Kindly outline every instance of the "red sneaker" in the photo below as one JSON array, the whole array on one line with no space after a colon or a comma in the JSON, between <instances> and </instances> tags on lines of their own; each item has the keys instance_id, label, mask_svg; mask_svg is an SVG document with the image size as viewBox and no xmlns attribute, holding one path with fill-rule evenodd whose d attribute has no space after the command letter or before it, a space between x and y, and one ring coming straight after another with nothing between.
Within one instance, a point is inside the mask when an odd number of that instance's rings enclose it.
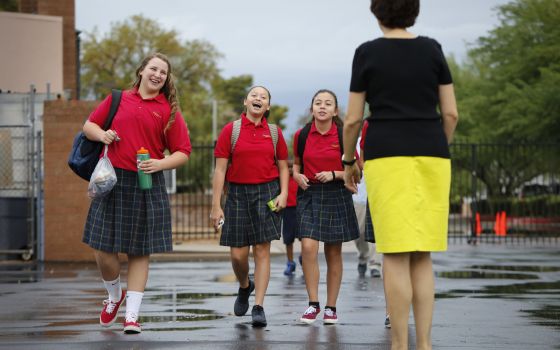
<instances>
[{"instance_id":1,"label":"red sneaker","mask_svg":"<svg viewBox=\"0 0 560 350\"><path fill-rule=\"evenodd\" d=\"M323 320L324 324L335 324L339 321L338 320L336 312L329 308L326 308L324 312L324 316Z\"/></svg>"},{"instance_id":2,"label":"red sneaker","mask_svg":"<svg viewBox=\"0 0 560 350\"><path fill-rule=\"evenodd\" d=\"M114 302L109 299L103 300L104 307L100 315L100 325L104 327L108 327L112 325L115 321L117 317L118 309L119 311L120 306L124 300L127 293L123 290L121 293L121 298L118 302Z\"/></svg>"},{"instance_id":3,"label":"red sneaker","mask_svg":"<svg viewBox=\"0 0 560 350\"><path fill-rule=\"evenodd\" d=\"M313 306L309 306L300 319L302 323L310 324L314 322L320 312L320 308L318 307Z\"/></svg>"},{"instance_id":4,"label":"red sneaker","mask_svg":"<svg viewBox=\"0 0 560 350\"><path fill-rule=\"evenodd\" d=\"M137 321L133 320L125 320L124 325L124 333L127 334L137 334L141 333L141 327L139 323Z\"/></svg>"}]
</instances>

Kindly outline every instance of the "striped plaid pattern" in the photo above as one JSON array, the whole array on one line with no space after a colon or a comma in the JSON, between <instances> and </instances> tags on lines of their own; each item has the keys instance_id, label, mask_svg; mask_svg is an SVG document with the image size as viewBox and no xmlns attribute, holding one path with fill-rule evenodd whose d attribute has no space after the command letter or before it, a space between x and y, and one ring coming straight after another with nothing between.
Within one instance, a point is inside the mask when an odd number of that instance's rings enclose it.
<instances>
[{"instance_id":1,"label":"striped plaid pattern","mask_svg":"<svg viewBox=\"0 0 560 350\"><path fill-rule=\"evenodd\" d=\"M278 196L280 192L279 182L276 180L271 182L260 184L239 184L229 183L226 201L224 211L225 221L220 240L220 245L234 247L243 247L272 241L280 238L281 214L271 211L267 205L268 201Z\"/></svg>"},{"instance_id":2,"label":"striped plaid pattern","mask_svg":"<svg viewBox=\"0 0 560 350\"><path fill-rule=\"evenodd\" d=\"M365 235L364 233L365 239L366 241L371 243L375 243L375 241L374 230L370 211L369 206L369 204L366 202L365 231Z\"/></svg>"},{"instance_id":3,"label":"striped plaid pattern","mask_svg":"<svg viewBox=\"0 0 560 350\"><path fill-rule=\"evenodd\" d=\"M166 192L163 173L159 172L152 175L153 188L149 190L141 190L138 185L137 172L115 168L118 181L112 191L105 197L92 200L89 211L82 241L97 250L112 253L124 253L132 255L147 255L155 253L168 252L172 250L171 216L168 196Z\"/></svg>"},{"instance_id":4,"label":"striped plaid pattern","mask_svg":"<svg viewBox=\"0 0 560 350\"><path fill-rule=\"evenodd\" d=\"M299 238L309 238L326 243L340 243L353 240L359 237L359 228L353 204L351 192L346 189L341 181L325 183L312 183L310 187L304 191L299 188L298 193L296 215L298 235Z\"/></svg>"}]
</instances>

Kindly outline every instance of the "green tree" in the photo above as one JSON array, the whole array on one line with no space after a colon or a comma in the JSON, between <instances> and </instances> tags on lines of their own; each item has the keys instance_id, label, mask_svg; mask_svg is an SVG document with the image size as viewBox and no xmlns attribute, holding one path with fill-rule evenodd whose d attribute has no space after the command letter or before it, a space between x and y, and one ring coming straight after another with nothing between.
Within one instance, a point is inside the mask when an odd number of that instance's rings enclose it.
<instances>
[{"instance_id":1,"label":"green tree","mask_svg":"<svg viewBox=\"0 0 560 350\"><path fill-rule=\"evenodd\" d=\"M18 0L4 0L0 1L0 11L13 12L18 12Z\"/></svg>"},{"instance_id":2,"label":"green tree","mask_svg":"<svg viewBox=\"0 0 560 350\"><path fill-rule=\"evenodd\" d=\"M469 58L463 66L459 66L451 59L450 65L453 70L461 119L458 129L458 133L472 140L513 141L532 141L557 140L560 133L560 57L560 2L556 0L516 0L498 8L499 26L491 31L487 36L479 38L477 44L469 52Z\"/></svg>"},{"instance_id":3,"label":"green tree","mask_svg":"<svg viewBox=\"0 0 560 350\"><path fill-rule=\"evenodd\" d=\"M136 15L125 21L112 24L111 29L105 36L101 37L95 29L92 33L87 33L83 41L83 55L81 59L82 72L81 76L83 89L81 93L99 99L108 94L112 88L129 88L134 80L134 72L141 60L151 52L162 52L169 57L174 66L184 51L178 39L178 33L172 30L168 31L161 28L157 22L139 15ZM175 67L175 71L180 71L180 67Z\"/></svg>"},{"instance_id":4,"label":"green tree","mask_svg":"<svg viewBox=\"0 0 560 350\"><path fill-rule=\"evenodd\" d=\"M101 37L96 29L91 33L86 33L83 43L83 55L81 59L83 95L99 99L107 95L112 88L129 88L133 82L135 70L142 59L152 52L162 52L168 56L172 65L181 111L187 122L193 142L212 142L212 100L218 101L218 128L220 129L228 122L237 118L244 109L243 101L253 81L252 76L245 74L226 79L220 76L218 61L224 56L210 43L203 40L189 40L181 42L177 31L163 29L158 22L140 15L135 15L124 21L114 23L108 33ZM287 107L273 105L273 120L281 126L287 114Z\"/></svg>"}]
</instances>

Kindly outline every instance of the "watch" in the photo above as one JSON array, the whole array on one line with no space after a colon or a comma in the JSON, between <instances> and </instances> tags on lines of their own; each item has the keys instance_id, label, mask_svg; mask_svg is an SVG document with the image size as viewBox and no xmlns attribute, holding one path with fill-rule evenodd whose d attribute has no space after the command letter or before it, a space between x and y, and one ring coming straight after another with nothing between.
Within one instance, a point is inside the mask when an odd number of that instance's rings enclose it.
<instances>
[{"instance_id":1,"label":"watch","mask_svg":"<svg viewBox=\"0 0 560 350\"><path fill-rule=\"evenodd\" d=\"M344 158L344 156L342 156L342 164L346 166L353 166L355 164L356 160L355 156L352 160L349 161L346 161Z\"/></svg>"}]
</instances>

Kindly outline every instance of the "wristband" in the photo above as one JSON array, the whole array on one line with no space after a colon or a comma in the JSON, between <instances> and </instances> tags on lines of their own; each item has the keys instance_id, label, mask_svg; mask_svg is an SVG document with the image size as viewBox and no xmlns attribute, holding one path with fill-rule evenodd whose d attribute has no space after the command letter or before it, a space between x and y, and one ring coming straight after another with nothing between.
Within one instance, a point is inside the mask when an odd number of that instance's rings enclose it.
<instances>
[{"instance_id":1,"label":"wristband","mask_svg":"<svg viewBox=\"0 0 560 350\"><path fill-rule=\"evenodd\" d=\"M332 181L336 180L335 179L335 172L333 171L331 171L333 179L332 177Z\"/></svg>"}]
</instances>

